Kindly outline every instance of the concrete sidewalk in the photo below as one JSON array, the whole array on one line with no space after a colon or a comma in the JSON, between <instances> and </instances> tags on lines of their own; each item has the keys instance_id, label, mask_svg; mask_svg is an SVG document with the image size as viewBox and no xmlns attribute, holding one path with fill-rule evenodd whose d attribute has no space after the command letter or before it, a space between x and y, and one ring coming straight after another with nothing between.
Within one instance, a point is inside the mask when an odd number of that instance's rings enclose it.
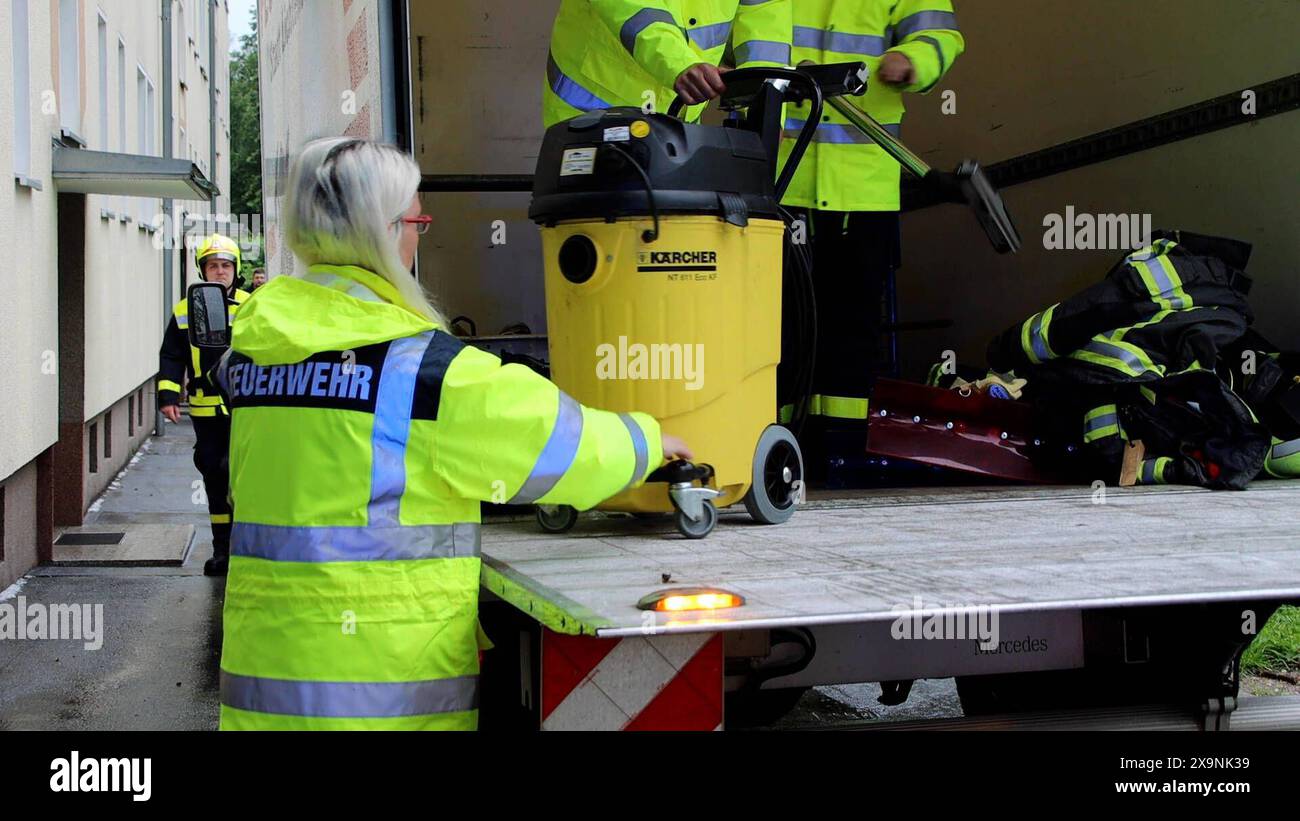
<instances>
[{"instance_id":1,"label":"concrete sidewalk","mask_svg":"<svg viewBox=\"0 0 1300 821\"><path fill-rule=\"evenodd\" d=\"M196 531L192 550L181 567L42 567L33 571L0 596L11 607L23 596L27 605L102 605L102 647L88 650L82 640L0 640L0 729L131 730L213 730L217 726L220 625L224 580L203 577L202 565L211 554L211 536L206 507L195 503L195 481L201 478L192 463L194 432L186 416L179 425L167 424L165 436L148 439L140 454L92 506L86 525L194 524Z\"/></svg>"}]
</instances>

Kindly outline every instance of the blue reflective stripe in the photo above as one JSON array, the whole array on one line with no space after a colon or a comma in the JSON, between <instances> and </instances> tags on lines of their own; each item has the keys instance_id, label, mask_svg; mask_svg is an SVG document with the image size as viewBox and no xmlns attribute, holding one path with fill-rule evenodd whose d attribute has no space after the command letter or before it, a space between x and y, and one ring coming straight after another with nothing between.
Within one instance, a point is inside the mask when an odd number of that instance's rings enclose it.
<instances>
[{"instance_id":1,"label":"blue reflective stripe","mask_svg":"<svg viewBox=\"0 0 1300 821\"><path fill-rule=\"evenodd\" d=\"M955 13L943 11L922 11L908 16L894 26L894 31L899 42L920 31L937 30L946 30L959 31Z\"/></svg>"},{"instance_id":2,"label":"blue reflective stripe","mask_svg":"<svg viewBox=\"0 0 1300 821\"><path fill-rule=\"evenodd\" d=\"M849 124L831 123L824 122L819 124L813 138L814 142L837 144L867 144L874 145L874 141L855 127ZM786 119L784 136L789 139L796 139L807 121L790 117ZM901 123L881 125L887 132L896 137L901 133Z\"/></svg>"},{"instance_id":3,"label":"blue reflective stripe","mask_svg":"<svg viewBox=\"0 0 1300 821\"><path fill-rule=\"evenodd\" d=\"M433 331L392 341L386 356L378 388L372 428L371 496L368 507L368 524L373 525L397 525L401 497L405 489L405 454L410 430L412 406L417 373L425 351L434 336Z\"/></svg>"},{"instance_id":4,"label":"blue reflective stripe","mask_svg":"<svg viewBox=\"0 0 1300 821\"><path fill-rule=\"evenodd\" d=\"M740 5L744 6L748 6L761 5L768 2L775 2L778 0L740 0Z\"/></svg>"},{"instance_id":5,"label":"blue reflective stripe","mask_svg":"<svg viewBox=\"0 0 1300 821\"><path fill-rule=\"evenodd\" d=\"M535 502L553 489L575 461L583 433L583 416L581 404L562 391L558 391L559 396L557 416L549 437L529 475L515 495L509 500L507 504L522 504Z\"/></svg>"},{"instance_id":6,"label":"blue reflective stripe","mask_svg":"<svg viewBox=\"0 0 1300 821\"><path fill-rule=\"evenodd\" d=\"M648 465L648 445L644 432L634 418L626 413L618 413L619 417L627 428L633 443L635 454L635 464L632 476L625 488L625 490L635 485L646 473Z\"/></svg>"},{"instance_id":7,"label":"blue reflective stripe","mask_svg":"<svg viewBox=\"0 0 1300 821\"><path fill-rule=\"evenodd\" d=\"M703 26L687 30L687 38L702 50L709 50L723 45L727 42L733 22L727 20L726 22Z\"/></svg>"},{"instance_id":8,"label":"blue reflective stripe","mask_svg":"<svg viewBox=\"0 0 1300 821\"><path fill-rule=\"evenodd\" d=\"M794 46L799 47L857 55L880 56L886 51L887 43L885 36L851 34L795 25L792 40Z\"/></svg>"},{"instance_id":9,"label":"blue reflective stripe","mask_svg":"<svg viewBox=\"0 0 1300 821\"><path fill-rule=\"evenodd\" d=\"M1118 426L1118 417L1116 413L1107 413L1085 421L1085 433L1089 433L1107 428L1113 426ZM1118 435L1118 430L1116 433L1110 435Z\"/></svg>"},{"instance_id":10,"label":"blue reflective stripe","mask_svg":"<svg viewBox=\"0 0 1300 821\"><path fill-rule=\"evenodd\" d=\"M791 61L790 56L791 46L785 42L752 40L737 45L734 49L734 56L738 65L754 62L769 62L787 66Z\"/></svg>"},{"instance_id":11,"label":"blue reflective stripe","mask_svg":"<svg viewBox=\"0 0 1300 821\"><path fill-rule=\"evenodd\" d=\"M480 552L480 525L471 522L437 525L371 527L324 526L318 527L299 527L257 524L236 521L232 526L231 551L233 555L267 560L312 563L374 561L394 561L477 557Z\"/></svg>"},{"instance_id":12,"label":"blue reflective stripe","mask_svg":"<svg viewBox=\"0 0 1300 821\"><path fill-rule=\"evenodd\" d=\"M1031 320L1030 341L1036 357L1039 359L1040 363L1049 360L1052 356L1042 328L1044 318L1044 314L1040 312Z\"/></svg>"},{"instance_id":13,"label":"blue reflective stripe","mask_svg":"<svg viewBox=\"0 0 1300 821\"><path fill-rule=\"evenodd\" d=\"M441 679L401 682L337 682L290 680L237 675L222 669L220 682L221 704L236 709L272 714L326 718L384 718L449 713L478 709L478 677L473 675Z\"/></svg>"},{"instance_id":14,"label":"blue reflective stripe","mask_svg":"<svg viewBox=\"0 0 1300 821\"><path fill-rule=\"evenodd\" d=\"M1273 446L1272 453L1272 458L1277 459L1282 459L1300 453L1300 439L1296 439L1288 442L1282 442Z\"/></svg>"},{"instance_id":15,"label":"blue reflective stripe","mask_svg":"<svg viewBox=\"0 0 1300 821\"><path fill-rule=\"evenodd\" d=\"M611 105L583 87L563 73L559 68L552 55L548 54L547 72L548 80L551 90L562 100L567 104L583 112L601 109L609 109Z\"/></svg>"},{"instance_id":16,"label":"blue reflective stripe","mask_svg":"<svg viewBox=\"0 0 1300 821\"><path fill-rule=\"evenodd\" d=\"M1141 484L1155 484L1155 460L1144 460L1142 464Z\"/></svg>"},{"instance_id":17,"label":"blue reflective stripe","mask_svg":"<svg viewBox=\"0 0 1300 821\"><path fill-rule=\"evenodd\" d=\"M644 29L656 23L666 23L678 28L676 21L670 13L661 9L642 9L632 16L625 22L620 31L620 39L624 47L630 54L634 54L637 38Z\"/></svg>"}]
</instances>

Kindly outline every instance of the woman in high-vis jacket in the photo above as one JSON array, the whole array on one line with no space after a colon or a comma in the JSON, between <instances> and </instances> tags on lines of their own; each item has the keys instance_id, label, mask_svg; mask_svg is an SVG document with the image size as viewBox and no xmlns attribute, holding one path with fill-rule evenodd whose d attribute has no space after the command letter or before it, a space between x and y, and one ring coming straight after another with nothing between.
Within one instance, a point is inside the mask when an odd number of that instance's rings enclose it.
<instances>
[{"instance_id":1,"label":"woman in high-vis jacket","mask_svg":"<svg viewBox=\"0 0 1300 821\"><path fill-rule=\"evenodd\" d=\"M361 140L333 139L309 143L292 169L283 211L285 242L308 269L304 275L274 277L243 306L219 374L232 410L231 483L235 514L225 606L221 682L221 729L475 729L479 664L480 501L566 504L585 509L643 480L667 458L690 456L684 443L662 434L656 420L641 413L612 413L584 407L522 365L510 365L453 337L410 273L419 239L431 218L420 215L417 164L397 148Z\"/></svg>"}]
</instances>

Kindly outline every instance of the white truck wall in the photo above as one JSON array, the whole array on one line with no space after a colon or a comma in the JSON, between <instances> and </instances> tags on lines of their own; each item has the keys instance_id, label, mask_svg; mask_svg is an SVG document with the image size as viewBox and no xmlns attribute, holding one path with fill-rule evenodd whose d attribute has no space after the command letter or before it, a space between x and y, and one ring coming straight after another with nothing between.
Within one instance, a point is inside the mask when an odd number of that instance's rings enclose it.
<instances>
[{"instance_id":1,"label":"white truck wall","mask_svg":"<svg viewBox=\"0 0 1300 821\"><path fill-rule=\"evenodd\" d=\"M471 3L460 0L450 3L414 3L411 12L412 43L411 50L416 155L425 174L533 173L542 137L541 98L551 26L560 2L549 0L520 3L513 0L487 0ZM536 226L526 217L530 196L525 193L433 193L425 195L424 209L438 218L421 245L420 276L449 316L463 314L475 319L480 334L491 334L512 323L526 322L535 333L546 330L540 237ZM504 225L505 244L493 244L493 234Z\"/></svg>"},{"instance_id":2,"label":"white truck wall","mask_svg":"<svg viewBox=\"0 0 1300 821\"><path fill-rule=\"evenodd\" d=\"M289 168L289 161L306 142L321 137L341 135L371 138L382 134L379 31L380 0L354 0L350 3L306 2L302 0L278 0L259 3L259 33L264 196L267 269L271 276L294 273L295 260L283 247L278 222L279 207Z\"/></svg>"}]
</instances>

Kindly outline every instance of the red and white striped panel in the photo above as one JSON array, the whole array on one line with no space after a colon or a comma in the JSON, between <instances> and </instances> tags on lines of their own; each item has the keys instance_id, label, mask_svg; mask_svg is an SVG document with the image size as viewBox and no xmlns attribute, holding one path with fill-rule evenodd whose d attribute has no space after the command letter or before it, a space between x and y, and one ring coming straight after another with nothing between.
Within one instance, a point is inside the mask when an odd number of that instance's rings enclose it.
<instances>
[{"instance_id":1,"label":"red and white striped panel","mask_svg":"<svg viewBox=\"0 0 1300 821\"><path fill-rule=\"evenodd\" d=\"M544 629L541 644L541 722L543 730L673 730L704 731L721 730L723 722L723 688L724 644L721 634L679 634L611 639L564 635Z\"/></svg>"}]
</instances>

